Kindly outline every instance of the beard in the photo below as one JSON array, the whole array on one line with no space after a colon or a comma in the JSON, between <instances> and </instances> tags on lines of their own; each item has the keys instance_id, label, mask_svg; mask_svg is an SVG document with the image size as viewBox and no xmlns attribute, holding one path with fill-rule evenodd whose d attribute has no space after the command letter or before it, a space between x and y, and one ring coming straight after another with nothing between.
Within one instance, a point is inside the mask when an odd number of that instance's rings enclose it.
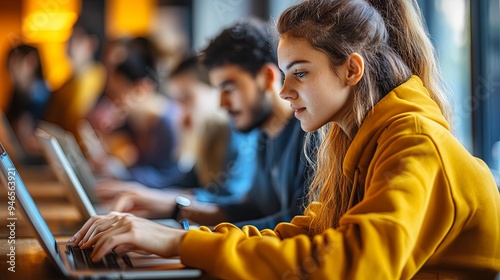
<instances>
[{"instance_id":1,"label":"beard","mask_svg":"<svg viewBox=\"0 0 500 280\"><path fill-rule=\"evenodd\" d=\"M265 90L259 90L259 97L258 102L251 105L249 109L251 120L249 124L244 127L238 129L238 131L243 133L247 133L258 127L260 127L268 120L271 115L273 107L272 103L270 99L266 94Z\"/></svg>"}]
</instances>

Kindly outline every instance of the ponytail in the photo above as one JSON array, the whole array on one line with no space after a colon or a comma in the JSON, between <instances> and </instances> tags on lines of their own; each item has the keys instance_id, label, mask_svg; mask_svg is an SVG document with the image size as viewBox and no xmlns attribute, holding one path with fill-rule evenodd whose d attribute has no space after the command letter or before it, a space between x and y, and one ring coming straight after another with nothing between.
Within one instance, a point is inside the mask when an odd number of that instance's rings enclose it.
<instances>
[{"instance_id":1,"label":"ponytail","mask_svg":"<svg viewBox=\"0 0 500 280\"><path fill-rule=\"evenodd\" d=\"M451 125L452 119L452 114L441 74L437 62L435 50L431 42L421 13L416 0L370 0L369 3L379 12L383 19L389 35L389 46L396 52L415 75L419 76L430 93L431 97L439 106L444 116Z\"/></svg>"}]
</instances>

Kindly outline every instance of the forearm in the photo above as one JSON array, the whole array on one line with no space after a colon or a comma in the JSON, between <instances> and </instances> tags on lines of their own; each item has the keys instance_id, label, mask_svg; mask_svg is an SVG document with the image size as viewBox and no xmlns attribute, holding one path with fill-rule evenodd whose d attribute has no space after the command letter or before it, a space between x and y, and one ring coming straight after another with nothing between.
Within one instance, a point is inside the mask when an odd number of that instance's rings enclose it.
<instances>
[{"instance_id":1,"label":"forearm","mask_svg":"<svg viewBox=\"0 0 500 280\"><path fill-rule=\"evenodd\" d=\"M409 244L408 236L397 225L381 221L379 225L384 224L384 228L392 234L377 234L378 229L372 225L370 220L357 225L353 223L338 230L328 230L312 239L305 234L301 234L285 239L281 239L268 230L259 232L254 228L246 227L242 230L228 224L216 226L216 233L197 231L188 232L184 238L180 250L181 261L186 265L202 269L214 277L225 279L300 279L307 277L314 279L357 279L374 278L397 279L405 259L403 251ZM376 238L364 238L365 233Z\"/></svg>"}]
</instances>

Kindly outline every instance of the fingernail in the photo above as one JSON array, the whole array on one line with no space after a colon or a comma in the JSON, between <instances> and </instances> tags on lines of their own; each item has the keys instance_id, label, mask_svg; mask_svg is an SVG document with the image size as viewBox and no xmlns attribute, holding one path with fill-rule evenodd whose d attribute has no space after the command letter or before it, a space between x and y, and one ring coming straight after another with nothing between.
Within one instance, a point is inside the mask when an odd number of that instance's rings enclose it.
<instances>
[{"instance_id":1,"label":"fingernail","mask_svg":"<svg viewBox=\"0 0 500 280\"><path fill-rule=\"evenodd\" d=\"M68 241L68 242L72 242L75 241L75 236L71 237Z\"/></svg>"}]
</instances>

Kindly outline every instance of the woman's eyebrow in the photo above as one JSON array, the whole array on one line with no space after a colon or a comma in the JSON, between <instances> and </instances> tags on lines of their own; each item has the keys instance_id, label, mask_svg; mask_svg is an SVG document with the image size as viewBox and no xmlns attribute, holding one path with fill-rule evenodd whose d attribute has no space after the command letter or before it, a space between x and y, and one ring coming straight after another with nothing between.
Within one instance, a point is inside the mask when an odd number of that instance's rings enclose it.
<instances>
[{"instance_id":1,"label":"woman's eyebrow","mask_svg":"<svg viewBox=\"0 0 500 280\"><path fill-rule=\"evenodd\" d=\"M306 63L310 63L309 61L305 60L298 60L294 61L290 63L286 66L286 70L288 70L292 67L297 64Z\"/></svg>"}]
</instances>

